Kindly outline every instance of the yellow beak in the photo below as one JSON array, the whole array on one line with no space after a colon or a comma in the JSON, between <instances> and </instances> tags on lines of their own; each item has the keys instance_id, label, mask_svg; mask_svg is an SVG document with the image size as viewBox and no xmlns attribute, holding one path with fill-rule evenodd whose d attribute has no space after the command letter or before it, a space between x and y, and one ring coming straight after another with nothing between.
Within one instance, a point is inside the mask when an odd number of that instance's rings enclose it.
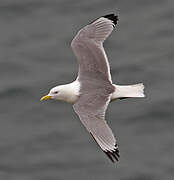
<instances>
[{"instance_id":1,"label":"yellow beak","mask_svg":"<svg viewBox=\"0 0 174 180\"><path fill-rule=\"evenodd\" d=\"M47 96L43 96L40 100L41 101L51 99L51 96L45 95Z\"/></svg>"}]
</instances>

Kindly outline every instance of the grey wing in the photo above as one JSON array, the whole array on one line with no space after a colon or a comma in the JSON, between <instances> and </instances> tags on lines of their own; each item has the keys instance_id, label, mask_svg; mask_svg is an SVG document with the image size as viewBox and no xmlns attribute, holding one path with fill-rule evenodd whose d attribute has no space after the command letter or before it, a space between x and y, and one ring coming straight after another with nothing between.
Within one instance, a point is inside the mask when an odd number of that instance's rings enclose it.
<instances>
[{"instance_id":1,"label":"grey wing","mask_svg":"<svg viewBox=\"0 0 174 180\"><path fill-rule=\"evenodd\" d=\"M111 81L110 69L107 57L103 47L103 43L104 41L110 34L117 23L118 18L114 14L110 14L99 18L90 24L81 29L77 34L73 40L71 44L71 46L78 60L79 66L79 71L78 78L80 79L86 76L87 76L91 75L94 79L94 77L100 77L103 79Z\"/></svg>"},{"instance_id":2,"label":"grey wing","mask_svg":"<svg viewBox=\"0 0 174 180\"><path fill-rule=\"evenodd\" d=\"M95 93L96 94L92 94L82 95L77 103L73 106L75 111L78 115L82 123L93 137L98 144L110 159L113 162L118 161L119 157L120 157L117 143L115 138L111 130L105 120L105 112L110 101L110 96L98 95Z\"/></svg>"}]
</instances>

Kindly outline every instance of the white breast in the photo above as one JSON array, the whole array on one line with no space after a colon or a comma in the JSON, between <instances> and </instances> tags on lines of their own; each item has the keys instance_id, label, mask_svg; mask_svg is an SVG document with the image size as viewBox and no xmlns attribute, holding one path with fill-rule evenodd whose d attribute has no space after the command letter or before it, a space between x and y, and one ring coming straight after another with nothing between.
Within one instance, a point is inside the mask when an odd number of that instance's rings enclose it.
<instances>
[{"instance_id":1,"label":"white breast","mask_svg":"<svg viewBox=\"0 0 174 180\"><path fill-rule=\"evenodd\" d=\"M61 100L65 101L69 103L74 103L78 100L80 93L80 84L78 80L77 80L73 82L68 84L62 85L61 86L61 93L60 91Z\"/></svg>"}]
</instances>

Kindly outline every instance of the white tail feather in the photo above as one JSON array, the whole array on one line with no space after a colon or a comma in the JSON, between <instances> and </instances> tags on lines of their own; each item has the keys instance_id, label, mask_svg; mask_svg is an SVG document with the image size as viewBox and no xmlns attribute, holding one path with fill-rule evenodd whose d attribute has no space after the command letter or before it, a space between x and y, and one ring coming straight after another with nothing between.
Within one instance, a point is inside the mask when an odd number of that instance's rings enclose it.
<instances>
[{"instance_id":1,"label":"white tail feather","mask_svg":"<svg viewBox=\"0 0 174 180\"><path fill-rule=\"evenodd\" d=\"M145 97L144 92L144 87L143 83L139 83L139 84L132 85L128 85L122 86L113 84L115 87L115 91L112 96L111 98L112 100L120 98L133 97Z\"/></svg>"}]
</instances>

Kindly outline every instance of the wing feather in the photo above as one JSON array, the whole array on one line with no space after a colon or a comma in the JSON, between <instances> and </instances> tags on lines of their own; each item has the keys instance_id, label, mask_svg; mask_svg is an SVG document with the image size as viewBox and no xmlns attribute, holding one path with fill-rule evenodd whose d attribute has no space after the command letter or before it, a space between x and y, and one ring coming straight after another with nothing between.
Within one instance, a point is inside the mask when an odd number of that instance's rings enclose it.
<instances>
[{"instance_id":1,"label":"wing feather","mask_svg":"<svg viewBox=\"0 0 174 180\"><path fill-rule=\"evenodd\" d=\"M100 77L109 81L112 82L110 72L110 68L106 54L103 47L103 43L106 38L110 35L113 29L117 23L118 17L113 14L111 14L99 18L90 24L86 26L80 30L72 41L71 46L75 55L76 55L77 59L78 59L79 67L78 79L83 79L87 72L99 77L98 75L100 74Z\"/></svg>"},{"instance_id":2,"label":"wing feather","mask_svg":"<svg viewBox=\"0 0 174 180\"><path fill-rule=\"evenodd\" d=\"M104 118L105 116L105 111L110 101L110 97L109 96L105 96L99 95L101 96L99 96L95 94L82 95L78 101L78 102L73 105L75 111L78 115L82 123L86 128L101 148L111 160L112 162L117 161L118 161L119 157L120 157L117 143L115 138L110 128L106 122Z\"/></svg>"}]
</instances>

